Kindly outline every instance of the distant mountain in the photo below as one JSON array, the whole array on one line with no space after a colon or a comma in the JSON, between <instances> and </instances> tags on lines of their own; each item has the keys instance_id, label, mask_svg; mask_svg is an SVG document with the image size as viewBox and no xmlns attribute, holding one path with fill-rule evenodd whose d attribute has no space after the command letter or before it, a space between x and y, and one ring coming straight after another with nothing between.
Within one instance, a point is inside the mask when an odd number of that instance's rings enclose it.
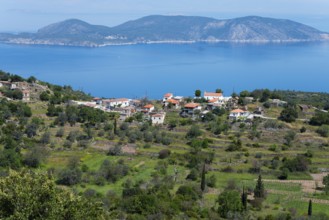
<instances>
[{"instance_id":1,"label":"distant mountain","mask_svg":"<svg viewBox=\"0 0 329 220\"><path fill-rule=\"evenodd\" d=\"M112 28L98 25L92 25L80 20L72 19L50 25L40 29L35 33L24 33L15 35L11 34L0 34L0 41L8 43L27 44L69 45L74 46L100 46L118 44L157 43L202 42L284 42L307 41L316 41L329 40L329 34L303 24L288 20L251 16L233 19L221 20L206 17L186 16L164 16L154 15L127 22Z\"/></svg>"}]
</instances>

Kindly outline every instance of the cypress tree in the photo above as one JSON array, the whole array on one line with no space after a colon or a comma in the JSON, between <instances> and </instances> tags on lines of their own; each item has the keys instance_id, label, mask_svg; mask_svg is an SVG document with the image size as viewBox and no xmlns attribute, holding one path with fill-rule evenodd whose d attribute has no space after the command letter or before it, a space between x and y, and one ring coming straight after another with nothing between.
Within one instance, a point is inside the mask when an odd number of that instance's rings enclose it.
<instances>
[{"instance_id":1,"label":"cypress tree","mask_svg":"<svg viewBox=\"0 0 329 220\"><path fill-rule=\"evenodd\" d=\"M114 122L114 134L117 134L117 119L115 117Z\"/></svg>"},{"instance_id":2,"label":"cypress tree","mask_svg":"<svg viewBox=\"0 0 329 220\"><path fill-rule=\"evenodd\" d=\"M261 175L259 175L256 186L254 190L254 197L257 198L265 198L265 193L264 184L263 184Z\"/></svg>"},{"instance_id":3,"label":"cypress tree","mask_svg":"<svg viewBox=\"0 0 329 220\"><path fill-rule=\"evenodd\" d=\"M308 216L312 216L312 200L309 200L308 211Z\"/></svg>"},{"instance_id":4,"label":"cypress tree","mask_svg":"<svg viewBox=\"0 0 329 220\"><path fill-rule=\"evenodd\" d=\"M202 172L201 181L201 190L204 191L206 187L206 182L205 171L206 173L205 167L205 163L204 163Z\"/></svg>"},{"instance_id":5,"label":"cypress tree","mask_svg":"<svg viewBox=\"0 0 329 220\"><path fill-rule=\"evenodd\" d=\"M243 190L241 198L242 203L244 211L245 210L247 210L247 192L246 194L245 189L243 185Z\"/></svg>"}]
</instances>

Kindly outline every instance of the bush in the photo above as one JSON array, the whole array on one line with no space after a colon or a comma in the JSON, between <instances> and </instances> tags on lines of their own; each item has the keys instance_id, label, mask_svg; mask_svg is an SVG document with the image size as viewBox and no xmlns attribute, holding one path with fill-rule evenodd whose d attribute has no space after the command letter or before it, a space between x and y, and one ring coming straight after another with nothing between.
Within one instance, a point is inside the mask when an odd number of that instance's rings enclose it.
<instances>
[{"instance_id":1,"label":"bush","mask_svg":"<svg viewBox=\"0 0 329 220\"><path fill-rule=\"evenodd\" d=\"M164 149L160 151L159 154L159 159L164 159L170 156L171 152L171 151L167 149Z\"/></svg>"},{"instance_id":2,"label":"bush","mask_svg":"<svg viewBox=\"0 0 329 220\"><path fill-rule=\"evenodd\" d=\"M81 170L77 169L65 169L60 172L59 177L57 181L58 184L70 186L80 183L82 174Z\"/></svg>"},{"instance_id":3,"label":"bush","mask_svg":"<svg viewBox=\"0 0 329 220\"><path fill-rule=\"evenodd\" d=\"M196 181L200 175L200 174L197 169L191 169L191 170L187 177L186 178L186 179Z\"/></svg>"},{"instance_id":4,"label":"bush","mask_svg":"<svg viewBox=\"0 0 329 220\"><path fill-rule=\"evenodd\" d=\"M212 188L216 187L216 184L217 180L215 175L211 175L206 181L208 187L212 187Z\"/></svg>"},{"instance_id":5,"label":"bush","mask_svg":"<svg viewBox=\"0 0 329 220\"><path fill-rule=\"evenodd\" d=\"M64 135L64 128L60 128L56 133L56 137L63 137Z\"/></svg>"},{"instance_id":6,"label":"bush","mask_svg":"<svg viewBox=\"0 0 329 220\"><path fill-rule=\"evenodd\" d=\"M196 138L201 135L202 135L202 132L199 127L200 126L194 125L193 124L187 133L186 136L188 138Z\"/></svg>"},{"instance_id":7,"label":"bush","mask_svg":"<svg viewBox=\"0 0 329 220\"><path fill-rule=\"evenodd\" d=\"M279 176L278 175L278 179L282 180L286 180L288 177L289 170L287 168L283 168Z\"/></svg>"},{"instance_id":8,"label":"bush","mask_svg":"<svg viewBox=\"0 0 329 220\"><path fill-rule=\"evenodd\" d=\"M307 129L306 128L304 125L300 130L300 133L305 133Z\"/></svg>"},{"instance_id":9,"label":"bush","mask_svg":"<svg viewBox=\"0 0 329 220\"><path fill-rule=\"evenodd\" d=\"M323 125L317 129L316 132L323 137L329 137L329 125Z\"/></svg>"},{"instance_id":10,"label":"bush","mask_svg":"<svg viewBox=\"0 0 329 220\"><path fill-rule=\"evenodd\" d=\"M286 122L290 123L296 121L296 120L298 117L298 113L295 107L289 106L282 110L282 113L281 111L280 115L279 119Z\"/></svg>"},{"instance_id":11,"label":"bush","mask_svg":"<svg viewBox=\"0 0 329 220\"><path fill-rule=\"evenodd\" d=\"M283 163L283 168L287 168L290 172L303 172L308 170L309 165L311 162L309 158L307 158L303 155L299 155L295 158L291 159L286 159Z\"/></svg>"},{"instance_id":12,"label":"bush","mask_svg":"<svg viewBox=\"0 0 329 220\"><path fill-rule=\"evenodd\" d=\"M179 187L176 193L176 195L182 195L185 199L186 200L194 200L194 201L198 200L201 196L201 194L197 191L196 191L195 187L194 187L190 185L183 185Z\"/></svg>"},{"instance_id":13,"label":"bush","mask_svg":"<svg viewBox=\"0 0 329 220\"><path fill-rule=\"evenodd\" d=\"M108 152L108 155L114 156L118 156L122 154L122 147L120 145L116 145L116 146L110 148Z\"/></svg>"}]
</instances>

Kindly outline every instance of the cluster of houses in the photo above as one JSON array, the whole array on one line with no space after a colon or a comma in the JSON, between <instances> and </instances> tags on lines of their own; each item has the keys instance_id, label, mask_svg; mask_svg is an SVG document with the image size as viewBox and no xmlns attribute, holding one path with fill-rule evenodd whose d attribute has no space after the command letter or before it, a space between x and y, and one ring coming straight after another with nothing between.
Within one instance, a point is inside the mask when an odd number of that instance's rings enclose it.
<instances>
[{"instance_id":1,"label":"cluster of houses","mask_svg":"<svg viewBox=\"0 0 329 220\"><path fill-rule=\"evenodd\" d=\"M41 93L48 90L48 87L40 85L41 84L35 83L29 83L24 81L22 82L1 81L0 81L0 88L4 88L12 90L18 90L22 92L22 101L27 102L32 101L30 100L35 100L39 99L40 93ZM0 91L0 97L4 95L1 92Z\"/></svg>"},{"instance_id":2,"label":"cluster of houses","mask_svg":"<svg viewBox=\"0 0 329 220\"><path fill-rule=\"evenodd\" d=\"M142 105L140 100L124 98L107 99L103 99L96 97L91 102L72 101L68 104L82 105L102 110L108 112L114 112L119 113L120 117L119 118L120 121L124 121L128 118L139 112L144 114L144 119L151 120L153 125L159 124L163 124L165 119L166 113L163 111L157 111L154 105L150 104Z\"/></svg>"},{"instance_id":3,"label":"cluster of houses","mask_svg":"<svg viewBox=\"0 0 329 220\"><path fill-rule=\"evenodd\" d=\"M173 110L180 109L180 117L196 117L200 115L205 114L216 108L224 108L230 110L229 119L233 121L236 120L252 120L257 117L262 117L263 113L263 108L257 108L253 113L249 112L247 108L239 108L238 102L240 98L236 97L224 97L222 93L212 92L204 92L203 99L206 103L199 104L197 101L200 97L192 99L188 103L183 96L174 96L173 93L166 93L161 100L162 108L157 110L154 105L150 103L142 105L140 100L130 99L126 98L108 99L95 98L89 102L84 102L72 101L70 102L79 105L83 105L103 110L109 112L116 112L120 114L120 120L123 121L132 116L138 112L142 112L145 118L152 121L152 124L156 125L163 124L166 116L166 112L170 109ZM286 104L282 101L278 100L273 100L273 105L280 106ZM247 101L253 102L253 97L246 97Z\"/></svg>"}]
</instances>

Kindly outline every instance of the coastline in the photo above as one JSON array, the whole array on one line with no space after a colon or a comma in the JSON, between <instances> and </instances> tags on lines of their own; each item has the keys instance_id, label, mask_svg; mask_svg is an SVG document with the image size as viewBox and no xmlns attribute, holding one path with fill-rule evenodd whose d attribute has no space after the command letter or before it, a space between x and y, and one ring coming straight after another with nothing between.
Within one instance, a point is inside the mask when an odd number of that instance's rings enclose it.
<instances>
[{"instance_id":1,"label":"coastline","mask_svg":"<svg viewBox=\"0 0 329 220\"><path fill-rule=\"evenodd\" d=\"M133 42L109 43L104 43L100 44L91 42L76 43L54 42L39 40L32 41L29 39L25 41L22 39L18 41L14 40L6 41L0 41L0 43L4 44L21 45L34 45L57 46L79 47L96 48L111 46L117 46L136 45L159 44L195 44L199 43L214 44L226 43L237 44L282 44L297 43L318 42L320 43L325 42L329 42L329 39L316 39L312 40L308 39L307 40L301 39L276 40L221 40L217 39L209 40L173 40L151 41L137 41Z\"/></svg>"}]
</instances>

